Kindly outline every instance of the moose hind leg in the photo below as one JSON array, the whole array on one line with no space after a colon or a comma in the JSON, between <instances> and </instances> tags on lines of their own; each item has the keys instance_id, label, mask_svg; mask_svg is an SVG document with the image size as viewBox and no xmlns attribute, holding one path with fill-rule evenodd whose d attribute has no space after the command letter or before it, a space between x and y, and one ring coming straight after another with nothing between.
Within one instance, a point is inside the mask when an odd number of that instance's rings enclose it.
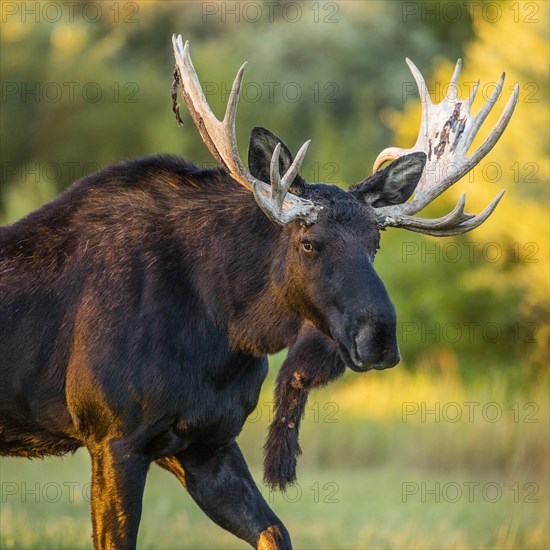
<instances>
[{"instance_id":1,"label":"moose hind leg","mask_svg":"<svg viewBox=\"0 0 550 550\"><path fill-rule=\"evenodd\" d=\"M234 440L220 449L213 449L209 447L195 446L176 456L158 460L158 464L173 473L184 485L194 500L209 517L219 525L260 550L284 550L292 548L290 537L285 527L265 501L252 477L237 443Z\"/></svg>"},{"instance_id":2,"label":"moose hind leg","mask_svg":"<svg viewBox=\"0 0 550 550\"><path fill-rule=\"evenodd\" d=\"M148 462L144 456L138 453L129 451L124 441L112 440L89 449L92 460L92 484L91 503L94 549L99 550L128 550L136 548L138 528L141 516L143 494L148 466Z\"/></svg>"}]
</instances>

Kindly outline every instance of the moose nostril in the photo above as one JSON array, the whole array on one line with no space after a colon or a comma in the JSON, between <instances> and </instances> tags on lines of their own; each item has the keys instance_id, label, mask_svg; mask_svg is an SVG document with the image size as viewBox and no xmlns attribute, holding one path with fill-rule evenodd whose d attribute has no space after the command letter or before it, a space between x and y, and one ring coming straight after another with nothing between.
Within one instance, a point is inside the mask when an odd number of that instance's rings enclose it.
<instances>
[{"instance_id":1,"label":"moose nostril","mask_svg":"<svg viewBox=\"0 0 550 550\"><path fill-rule=\"evenodd\" d=\"M391 366L395 366L399 361L399 352L396 335L395 324L389 323L378 323L366 325L360 328L353 339L354 345L354 362L363 365L369 364L376 368L385 368Z\"/></svg>"},{"instance_id":2,"label":"moose nostril","mask_svg":"<svg viewBox=\"0 0 550 550\"><path fill-rule=\"evenodd\" d=\"M373 329L369 326L365 326L358 331L354 339L355 356L356 362L362 364L370 360L377 354L375 348L376 347L373 336Z\"/></svg>"},{"instance_id":3,"label":"moose nostril","mask_svg":"<svg viewBox=\"0 0 550 550\"><path fill-rule=\"evenodd\" d=\"M361 358L364 351L368 350L371 344L371 340L372 340L369 327L364 327L359 330L354 339L355 347L356 352L359 358Z\"/></svg>"}]
</instances>

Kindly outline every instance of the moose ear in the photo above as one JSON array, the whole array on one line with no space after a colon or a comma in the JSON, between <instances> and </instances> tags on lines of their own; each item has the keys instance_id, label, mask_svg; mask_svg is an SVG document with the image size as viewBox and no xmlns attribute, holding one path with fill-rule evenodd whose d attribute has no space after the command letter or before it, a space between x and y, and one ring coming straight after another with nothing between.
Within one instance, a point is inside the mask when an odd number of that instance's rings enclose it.
<instances>
[{"instance_id":1,"label":"moose ear","mask_svg":"<svg viewBox=\"0 0 550 550\"><path fill-rule=\"evenodd\" d=\"M418 152L400 157L385 168L368 177L362 182L353 187L351 191L373 207L378 207L405 203L413 193L417 186L422 174L426 161L426 154Z\"/></svg>"},{"instance_id":2,"label":"moose ear","mask_svg":"<svg viewBox=\"0 0 550 550\"><path fill-rule=\"evenodd\" d=\"M252 131L249 145L248 156L248 162L250 173L256 178L264 182L270 183L270 164L275 147L279 143L281 144L279 162L279 169L281 176L288 170L293 160L293 156L289 149L282 140L265 128L259 127L255 127Z\"/></svg>"}]
</instances>

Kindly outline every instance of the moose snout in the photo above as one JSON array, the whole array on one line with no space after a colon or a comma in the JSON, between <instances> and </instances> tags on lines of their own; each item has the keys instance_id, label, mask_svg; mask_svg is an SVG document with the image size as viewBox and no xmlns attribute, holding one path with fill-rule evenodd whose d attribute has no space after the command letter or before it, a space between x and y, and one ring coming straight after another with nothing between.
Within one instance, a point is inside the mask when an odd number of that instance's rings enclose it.
<instances>
[{"instance_id":1,"label":"moose snout","mask_svg":"<svg viewBox=\"0 0 550 550\"><path fill-rule=\"evenodd\" d=\"M373 369L380 370L396 366L400 360L400 354L397 339L397 318L396 311L381 280L374 270L371 264L367 263L363 267L364 277L360 278L355 277L346 279L345 289L348 293L344 302L344 307L332 308L329 312L330 334L336 342L342 359L351 370L358 372L362 372Z\"/></svg>"},{"instance_id":2,"label":"moose snout","mask_svg":"<svg viewBox=\"0 0 550 550\"><path fill-rule=\"evenodd\" d=\"M370 324L360 327L353 340L352 360L359 371L374 369L381 370L396 366L400 360L400 354L397 342L395 323L389 322L381 322L383 323Z\"/></svg>"},{"instance_id":3,"label":"moose snout","mask_svg":"<svg viewBox=\"0 0 550 550\"><path fill-rule=\"evenodd\" d=\"M400 354L397 340L395 311L392 305L384 314L371 312L367 314L350 314L342 316L336 313L332 315L331 336L336 342L342 358L346 365L353 371L362 372L373 369L380 370L396 366L400 361Z\"/></svg>"},{"instance_id":4,"label":"moose snout","mask_svg":"<svg viewBox=\"0 0 550 550\"><path fill-rule=\"evenodd\" d=\"M396 313L392 303L388 300L382 303L382 307L371 307L356 313L349 318L348 332L350 343L350 355L355 368L350 366L353 370L362 371L373 369L380 370L396 366L400 360L400 355L397 341L396 320Z\"/></svg>"}]
</instances>

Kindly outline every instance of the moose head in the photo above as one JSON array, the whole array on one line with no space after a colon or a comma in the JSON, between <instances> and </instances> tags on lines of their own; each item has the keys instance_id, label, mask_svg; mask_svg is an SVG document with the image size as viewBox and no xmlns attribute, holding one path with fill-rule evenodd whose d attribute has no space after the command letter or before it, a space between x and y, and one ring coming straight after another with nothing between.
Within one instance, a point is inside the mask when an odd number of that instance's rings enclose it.
<instances>
[{"instance_id":1,"label":"moose head","mask_svg":"<svg viewBox=\"0 0 550 550\"><path fill-rule=\"evenodd\" d=\"M401 204L411 195L422 173L425 162L424 153L413 153L395 161L349 193L333 185L305 183L299 176L295 176L288 192L304 201L308 201L315 206L309 214L284 225L284 250L279 263L274 265L275 280L288 307L312 323L337 343L340 354L346 366L355 371L393 367L400 359L396 335L396 312L383 283L372 265L381 239L375 205ZM273 134L262 128L255 128L252 133L249 151L249 163L251 174L260 181L269 180L271 166L278 163L280 172L286 173L295 161L287 147ZM271 213L269 218L277 223Z\"/></svg>"}]
</instances>

